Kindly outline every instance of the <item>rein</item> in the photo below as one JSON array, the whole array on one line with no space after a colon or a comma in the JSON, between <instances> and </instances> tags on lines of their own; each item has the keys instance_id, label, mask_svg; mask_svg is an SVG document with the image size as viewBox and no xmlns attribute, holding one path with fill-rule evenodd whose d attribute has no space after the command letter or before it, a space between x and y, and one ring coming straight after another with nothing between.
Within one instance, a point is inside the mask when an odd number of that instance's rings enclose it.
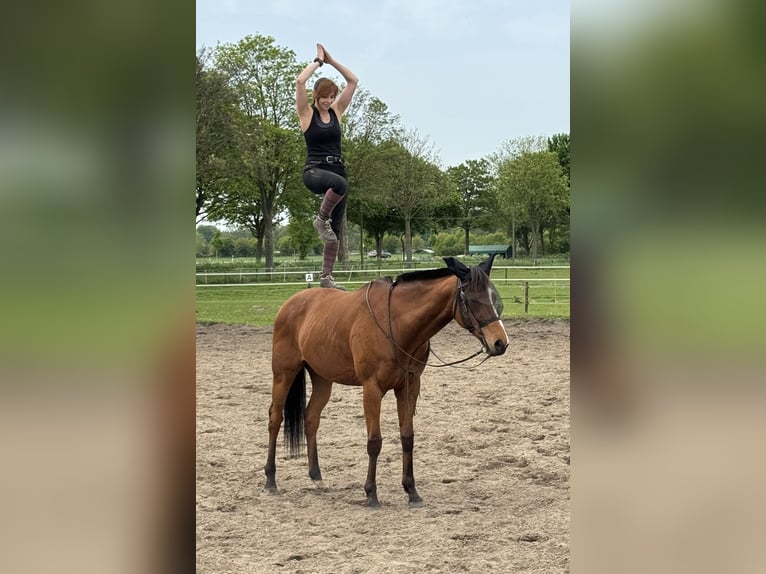
<instances>
[{"instance_id":1,"label":"rein","mask_svg":"<svg viewBox=\"0 0 766 574\"><path fill-rule=\"evenodd\" d=\"M484 346L473 354L465 358L450 362L446 362L435 354L431 347L429 338L428 345L429 353L442 363L434 364L422 361L411 355L397 344L394 339L392 329L391 300L392 292L396 283L392 282L387 291L387 311L388 333L379 322L370 304L369 293L373 282L369 282L365 295L368 310L376 325L391 344L396 354L397 350L412 360L422 365L436 368L454 366L467 361L482 353L486 347L486 343L482 340ZM458 277L458 289L455 300L453 303L453 320L456 316L458 300L460 298L461 306L461 314L465 317L463 307L469 311L472 322L469 332L473 333L475 329L479 329L489 323L483 325L475 319L473 314L465 301L465 295L463 291L463 285ZM478 364L473 366L455 367L460 368L472 369L480 365L490 357L487 354ZM399 359L398 354L397 356L401 369L406 370Z\"/></svg>"}]
</instances>

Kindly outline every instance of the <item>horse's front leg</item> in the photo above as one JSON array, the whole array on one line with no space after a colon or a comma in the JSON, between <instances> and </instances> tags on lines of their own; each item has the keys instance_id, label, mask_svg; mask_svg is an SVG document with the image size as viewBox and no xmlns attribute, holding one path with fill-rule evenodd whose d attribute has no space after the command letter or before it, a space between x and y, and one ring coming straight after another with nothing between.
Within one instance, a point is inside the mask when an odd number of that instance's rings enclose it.
<instances>
[{"instance_id":1,"label":"horse's front leg","mask_svg":"<svg viewBox=\"0 0 766 574\"><path fill-rule=\"evenodd\" d=\"M380 413L383 394L376 383L367 381L363 386L363 403L368 437L367 444L367 449L369 460L367 478L364 486L367 497L367 506L376 507L380 506L377 495L376 474L377 460L382 447L382 438L380 430Z\"/></svg>"},{"instance_id":2,"label":"horse's front leg","mask_svg":"<svg viewBox=\"0 0 766 574\"><path fill-rule=\"evenodd\" d=\"M421 507L423 503L416 490L413 466L414 434L413 418L420 387L420 377L414 375L409 377L403 386L395 390L400 429L403 459L403 466L402 483L404 490L408 493L410 507Z\"/></svg>"}]
</instances>

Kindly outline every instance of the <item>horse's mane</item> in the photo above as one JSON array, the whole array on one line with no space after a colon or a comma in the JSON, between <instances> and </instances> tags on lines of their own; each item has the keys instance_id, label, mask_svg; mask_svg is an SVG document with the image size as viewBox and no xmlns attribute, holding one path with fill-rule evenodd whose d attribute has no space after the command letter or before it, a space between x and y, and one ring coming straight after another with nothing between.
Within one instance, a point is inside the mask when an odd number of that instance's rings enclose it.
<instances>
[{"instance_id":1,"label":"horse's mane","mask_svg":"<svg viewBox=\"0 0 766 574\"><path fill-rule=\"evenodd\" d=\"M397 276L395 282L396 284L401 283L434 279L445 277L451 275L455 275L451 269L444 267L446 268L441 268L424 270L420 270L404 273Z\"/></svg>"},{"instance_id":2,"label":"horse's mane","mask_svg":"<svg viewBox=\"0 0 766 574\"><path fill-rule=\"evenodd\" d=\"M395 283L401 283L424 280L436 279L455 274L452 269L444 267L436 269L412 271L401 274L397 276ZM473 289L482 289L486 287L488 282L488 276L477 266L468 268L467 277L461 278L467 287Z\"/></svg>"},{"instance_id":3,"label":"horse's mane","mask_svg":"<svg viewBox=\"0 0 766 574\"><path fill-rule=\"evenodd\" d=\"M413 271L400 274L393 281L393 285L404 283L427 280L437 279L452 275L458 276L465 287L474 290L481 290L486 289L490 282L488 274L479 266L466 267L466 274L457 273L452 269L448 267ZM391 276L386 276L379 279L391 283Z\"/></svg>"}]
</instances>

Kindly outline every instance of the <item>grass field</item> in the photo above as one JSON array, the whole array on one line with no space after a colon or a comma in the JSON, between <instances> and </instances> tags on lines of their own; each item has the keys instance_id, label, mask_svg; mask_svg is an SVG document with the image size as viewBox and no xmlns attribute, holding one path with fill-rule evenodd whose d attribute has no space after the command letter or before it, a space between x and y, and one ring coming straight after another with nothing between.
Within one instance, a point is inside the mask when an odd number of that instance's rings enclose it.
<instances>
[{"instance_id":1,"label":"grass field","mask_svg":"<svg viewBox=\"0 0 766 574\"><path fill-rule=\"evenodd\" d=\"M280 305L291 296L306 287L301 275L286 278L297 283L290 285L276 285L265 283L228 286L198 284L196 291L196 317L198 322L214 322L265 326L272 324ZM492 269L492 278L504 302L503 317L533 317L568 318L570 294L569 283L569 269L553 268L522 269L498 266ZM353 290L378 275L373 269L363 273L335 272L336 280ZM525 314L525 281L529 283L529 311ZM389 270L387 274L396 275L396 270ZM318 288L316 281L312 288Z\"/></svg>"}]
</instances>

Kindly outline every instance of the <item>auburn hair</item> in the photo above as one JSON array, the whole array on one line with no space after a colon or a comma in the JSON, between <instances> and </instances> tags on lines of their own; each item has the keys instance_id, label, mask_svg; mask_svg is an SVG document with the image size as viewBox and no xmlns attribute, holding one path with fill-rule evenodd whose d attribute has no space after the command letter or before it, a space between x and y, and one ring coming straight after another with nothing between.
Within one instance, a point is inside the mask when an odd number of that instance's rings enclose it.
<instances>
[{"instance_id":1,"label":"auburn hair","mask_svg":"<svg viewBox=\"0 0 766 574\"><path fill-rule=\"evenodd\" d=\"M337 85L330 79L323 77L317 80L314 85L312 95L315 100L320 97L332 97L337 96L339 89Z\"/></svg>"}]
</instances>

